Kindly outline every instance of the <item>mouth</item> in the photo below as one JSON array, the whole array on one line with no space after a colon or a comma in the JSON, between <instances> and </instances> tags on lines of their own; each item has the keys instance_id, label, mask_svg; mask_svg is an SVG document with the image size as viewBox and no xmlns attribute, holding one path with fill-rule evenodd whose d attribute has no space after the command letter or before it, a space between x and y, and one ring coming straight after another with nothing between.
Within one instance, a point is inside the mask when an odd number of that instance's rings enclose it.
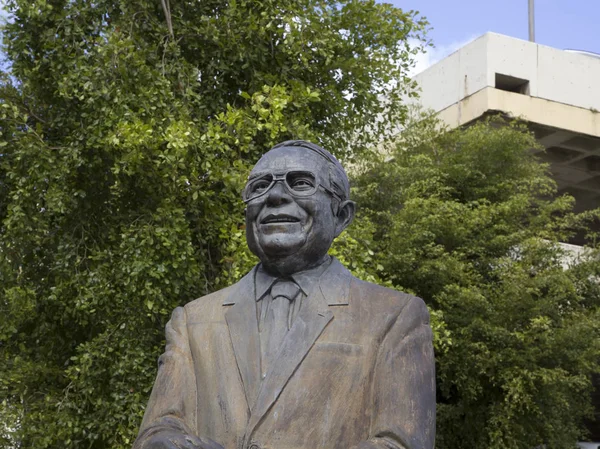
<instances>
[{"instance_id":1,"label":"mouth","mask_svg":"<svg viewBox=\"0 0 600 449\"><path fill-rule=\"evenodd\" d=\"M297 223L301 221L298 218L293 216L282 214L270 214L265 217L261 222L261 224L273 224L278 223L276 224Z\"/></svg>"}]
</instances>

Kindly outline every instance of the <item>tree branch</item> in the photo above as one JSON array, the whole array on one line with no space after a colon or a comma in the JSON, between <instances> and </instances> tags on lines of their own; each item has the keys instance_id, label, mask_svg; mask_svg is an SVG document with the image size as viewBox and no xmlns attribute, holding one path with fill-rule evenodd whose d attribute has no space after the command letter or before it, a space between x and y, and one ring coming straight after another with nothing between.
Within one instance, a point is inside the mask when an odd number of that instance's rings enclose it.
<instances>
[{"instance_id":1,"label":"tree branch","mask_svg":"<svg viewBox=\"0 0 600 449\"><path fill-rule=\"evenodd\" d=\"M165 16L169 32L172 38L174 39L174 34L172 25L172 21L171 17L169 0L161 0L161 2Z\"/></svg>"}]
</instances>

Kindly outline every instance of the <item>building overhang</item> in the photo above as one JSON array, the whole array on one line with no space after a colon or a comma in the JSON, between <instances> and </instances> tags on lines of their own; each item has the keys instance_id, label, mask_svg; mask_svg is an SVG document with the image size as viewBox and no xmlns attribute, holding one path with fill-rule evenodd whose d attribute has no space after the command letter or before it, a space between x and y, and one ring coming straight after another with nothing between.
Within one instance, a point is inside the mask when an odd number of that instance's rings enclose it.
<instances>
[{"instance_id":1,"label":"building overhang","mask_svg":"<svg viewBox=\"0 0 600 449\"><path fill-rule=\"evenodd\" d=\"M600 138L600 111L592 109L587 109L544 99L498 89L491 87L486 87L438 112L440 119L452 128L459 127L474 121L493 111L501 112L511 117L520 118L526 121L571 132Z\"/></svg>"}]
</instances>

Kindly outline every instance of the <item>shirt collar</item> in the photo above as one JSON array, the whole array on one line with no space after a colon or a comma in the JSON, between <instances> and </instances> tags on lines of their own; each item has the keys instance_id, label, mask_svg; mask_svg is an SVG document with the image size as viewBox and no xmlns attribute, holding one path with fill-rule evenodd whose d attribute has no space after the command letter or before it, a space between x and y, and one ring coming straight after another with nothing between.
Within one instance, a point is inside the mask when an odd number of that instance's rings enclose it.
<instances>
[{"instance_id":1,"label":"shirt collar","mask_svg":"<svg viewBox=\"0 0 600 449\"><path fill-rule=\"evenodd\" d=\"M313 287L319 280L324 271L328 268L332 261L332 257L327 255L323 262L319 265L310 269L296 273L290 276L295 283L299 286L303 293L307 296L309 295ZM266 272L261 263L257 268L255 274L255 281L256 301L260 300L270 289L275 281L280 278L275 277Z\"/></svg>"}]
</instances>

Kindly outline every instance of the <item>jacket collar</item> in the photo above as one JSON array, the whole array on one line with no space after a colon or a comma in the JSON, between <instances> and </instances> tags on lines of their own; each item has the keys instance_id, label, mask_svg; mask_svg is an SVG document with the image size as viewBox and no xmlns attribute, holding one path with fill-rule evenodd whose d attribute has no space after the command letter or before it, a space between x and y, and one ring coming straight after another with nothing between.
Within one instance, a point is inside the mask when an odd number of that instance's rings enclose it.
<instances>
[{"instance_id":1,"label":"jacket collar","mask_svg":"<svg viewBox=\"0 0 600 449\"><path fill-rule=\"evenodd\" d=\"M296 273L290 277L299 285L305 295L309 295L316 284L320 290L328 306L340 306L349 304L349 290L351 274L335 257L330 257L330 260L319 266L310 270ZM251 289L254 297L258 301L270 288L277 278L276 278L263 271L260 264L252 269L240 282L246 285L245 290ZM234 305L242 298L236 295L231 295L223 301L223 306ZM322 274L316 277L314 273L322 270Z\"/></svg>"},{"instance_id":2,"label":"jacket collar","mask_svg":"<svg viewBox=\"0 0 600 449\"><path fill-rule=\"evenodd\" d=\"M308 270L302 271L289 276L300 288L307 297L312 291L314 286L318 284L323 272L328 268L332 261L331 257L327 256L325 260L319 265ZM255 276L255 283L256 301L260 300L270 289L275 281L281 278L279 278L267 273L262 264L260 264L256 267Z\"/></svg>"}]
</instances>

